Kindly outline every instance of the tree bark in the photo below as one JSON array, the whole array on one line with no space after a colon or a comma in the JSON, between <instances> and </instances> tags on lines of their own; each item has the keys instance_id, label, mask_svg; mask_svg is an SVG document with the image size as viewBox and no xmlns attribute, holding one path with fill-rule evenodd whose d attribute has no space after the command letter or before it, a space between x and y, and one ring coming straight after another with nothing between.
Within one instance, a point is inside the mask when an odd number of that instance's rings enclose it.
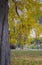
<instances>
[{"instance_id":1,"label":"tree bark","mask_svg":"<svg viewBox=\"0 0 42 65\"><path fill-rule=\"evenodd\" d=\"M9 39L8 34L8 1L6 0L0 0L0 65L10 65L10 49L9 40L8 37Z\"/></svg>"}]
</instances>

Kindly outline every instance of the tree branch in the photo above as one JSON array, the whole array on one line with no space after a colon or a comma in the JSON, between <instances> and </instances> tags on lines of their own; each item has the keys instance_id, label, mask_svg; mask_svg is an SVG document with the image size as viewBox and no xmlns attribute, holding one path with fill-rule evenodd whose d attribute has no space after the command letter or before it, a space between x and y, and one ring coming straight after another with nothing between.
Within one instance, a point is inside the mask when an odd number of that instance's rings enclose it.
<instances>
[{"instance_id":1,"label":"tree branch","mask_svg":"<svg viewBox=\"0 0 42 65\"><path fill-rule=\"evenodd\" d=\"M17 9L16 1L15 0L11 0L15 3L15 10L18 16L19 16Z\"/></svg>"}]
</instances>

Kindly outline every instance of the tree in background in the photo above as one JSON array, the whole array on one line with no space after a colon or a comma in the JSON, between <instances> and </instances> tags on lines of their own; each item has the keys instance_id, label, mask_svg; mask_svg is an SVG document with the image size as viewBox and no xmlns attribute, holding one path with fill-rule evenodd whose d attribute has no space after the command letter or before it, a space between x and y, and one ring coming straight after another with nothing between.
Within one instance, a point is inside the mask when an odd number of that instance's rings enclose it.
<instances>
[{"instance_id":1,"label":"tree in background","mask_svg":"<svg viewBox=\"0 0 42 65\"><path fill-rule=\"evenodd\" d=\"M39 40L39 36L42 32L42 26L39 22L39 20L42 16L42 3L41 5L40 0L9 0L9 18L8 16L9 20L10 36L10 43L17 44L22 44L22 45L26 44L30 45L31 43L30 42L35 39L33 37L32 39L28 36L30 35L30 31L33 29L35 29L36 33L36 36Z\"/></svg>"}]
</instances>

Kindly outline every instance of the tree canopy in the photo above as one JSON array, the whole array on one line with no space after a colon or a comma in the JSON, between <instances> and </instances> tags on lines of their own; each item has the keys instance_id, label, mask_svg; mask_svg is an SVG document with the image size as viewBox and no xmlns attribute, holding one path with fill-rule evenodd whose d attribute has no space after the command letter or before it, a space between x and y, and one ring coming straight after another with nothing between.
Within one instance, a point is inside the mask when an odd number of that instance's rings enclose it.
<instances>
[{"instance_id":1,"label":"tree canopy","mask_svg":"<svg viewBox=\"0 0 42 65\"><path fill-rule=\"evenodd\" d=\"M10 42L10 43L17 44L23 44L21 45L28 44L29 45L32 40L33 40L35 39L31 36L30 35L31 31L34 29L35 35L36 33L36 37L34 37L39 39L40 38L40 34L42 34L42 5L41 0L9 0L9 4L8 2L9 6L9 13L8 17L9 23L9 28L10 34L9 32L10 36L9 34L10 40L9 38ZM32 32L32 33L33 33L34 32Z\"/></svg>"}]
</instances>

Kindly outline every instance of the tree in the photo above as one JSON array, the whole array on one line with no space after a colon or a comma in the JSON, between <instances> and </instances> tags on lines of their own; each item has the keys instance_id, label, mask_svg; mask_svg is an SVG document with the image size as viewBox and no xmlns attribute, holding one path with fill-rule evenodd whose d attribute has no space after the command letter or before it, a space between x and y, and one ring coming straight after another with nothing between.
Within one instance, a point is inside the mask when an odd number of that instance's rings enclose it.
<instances>
[{"instance_id":1,"label":"tree","mask_svg":"<svg viewBox=\"0 0 42 65\"><path fill-rule=\"evenodd\" d=\"M42 25L39 23L39 18L41 22L41 17L42 17L42 4L40 3L40 0L12 0L11 1L9 0L9 6L11 7L9 8L9 27L10 27L10 36L11 38L10 38L10 41L11 43L14 43L14 44L17 43L18 44L19 41L19 44L24 44L24 43L29 45L29 42L31 42L32 41L32 39L30 39L29 35L30 35L30 32L34 28L36 30L36 37L39 38L39 35L42 33ZM14 39L13 39L13 36L14 36ZM15 30L15 32L13 30ZM15 35L15 36L14 36ZM14 39L15 39L15 40ZM14 40L14 41L13 41Z\"/></svg>"},{"instance_id":2,"label":"tree","mask_svg":"<svg viewBox=\"0 0 42 65\"><path fill-rule=\"evenodd\" d=\"M10 65L10 46L8 38L8 0L0 0L0 65Z\"/></svg>"}]
</instances>

